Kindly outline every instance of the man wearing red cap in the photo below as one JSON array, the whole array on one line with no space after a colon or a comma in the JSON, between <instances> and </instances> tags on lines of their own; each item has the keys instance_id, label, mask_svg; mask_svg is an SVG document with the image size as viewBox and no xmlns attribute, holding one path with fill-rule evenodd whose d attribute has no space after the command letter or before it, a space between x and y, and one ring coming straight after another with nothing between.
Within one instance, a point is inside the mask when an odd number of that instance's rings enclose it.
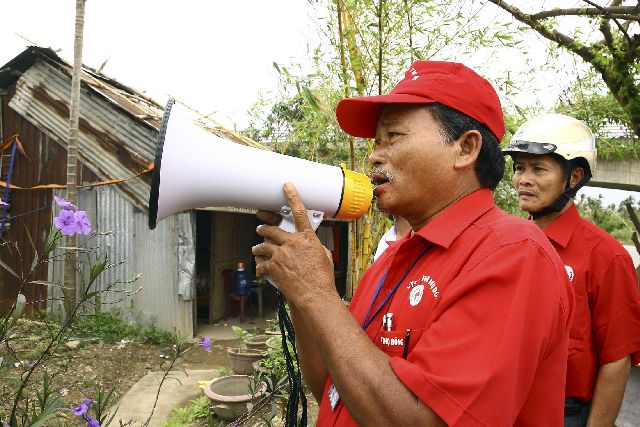
<instances>
[{"instance_id":1,"label":"man wearing red cap","mask_svg":"<svg viewBox=\"0 0 640 427\"><path fill-rule=\"evenodd\" d=\"M573 310L573 295L562 263L543 233L532 223L507 215L494 205L491 193L503 175L504 163L498 144L505 130L499 98L488 82L461 63L418 61L406 72L403 80L387 95L345 99L338 104L336 116L342 129L356 137L375 138L376 147L370 157L375 196L380 210L406 218L413 230L386 251L364 274L347 311L335 289L332 266L308 222L305 209L293 185L287 182L283 189L295 215L296 233L287 233L271 225L257 228L266 241L254 247L258 275L270 274L288 300L296 331L297 347L304 378L320 405L317 426L407 426L411 425L514 426L562 426L569 324Z\"/></svg>"}]
</instances>

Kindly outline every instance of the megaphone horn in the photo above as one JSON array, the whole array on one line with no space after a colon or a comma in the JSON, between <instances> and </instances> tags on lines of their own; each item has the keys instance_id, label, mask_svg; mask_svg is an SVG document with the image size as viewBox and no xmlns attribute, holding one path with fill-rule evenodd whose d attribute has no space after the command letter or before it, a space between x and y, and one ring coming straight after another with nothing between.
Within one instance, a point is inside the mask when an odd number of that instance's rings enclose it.
<instances>
[{"instance_id":1,"label":"megaphone horn","mask_svg":"<svg viewBox=\"0 0 640 427\"><path fill-rule=\"evenodd\" d=\"M158 139L149 202L149 228L154 229L159 221L174 213L194 208L231 207L261 210L280 211L286 203L282 188L285 182L289 181L294 183L307 209L321 212L331 217L347 219L361 218L367 210L372 200L372 186L369 177L340 167L327 165L238 144L203 129L194 123L183 109L171 98L165 108Z\"/></svg>"}]
</instances>

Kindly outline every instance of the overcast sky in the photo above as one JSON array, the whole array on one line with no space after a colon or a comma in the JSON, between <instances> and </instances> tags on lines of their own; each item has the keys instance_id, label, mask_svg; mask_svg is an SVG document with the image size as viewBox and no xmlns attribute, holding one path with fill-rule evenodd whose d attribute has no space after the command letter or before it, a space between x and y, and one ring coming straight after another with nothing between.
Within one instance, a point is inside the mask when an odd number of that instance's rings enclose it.
<instances>
[{"instance_id":1,"label":"overcast sky","mask_svg":"<svg viewBox=\"0 0 640 427\"><path fill-rule=\"evenodd\" d=\"M306 44L316 32L314 23L308 17L308 3L304 0L163 1L159 0L87 0L84 33L83 63L97 69L107 59L103 73L139 91L144 92L163 105L169 94L207 113L217 112L214 117L227 126L234 123L247 124L246 111L261 93L277 89L276 71L272 67L272 62L288 63L291 58L307 57ZM54 48L63 59L72 62L75 9L75 0L20 0L2 2L3 23L0 27L0 64L6 63L31 44Z\"/></svg>"},{"instance_id":2,"label":"overcast sky","mask_svg":"<svg viewBox=\"0 0 640 427\"><path fill-rule=\"evenodd\" d=\"M278 93L277 76L272 63L308 62L308 46L316 47L319 30L325 24L312 19L314 14L307 0L183 0L179 2L156 0L87 0L86 5L84 36L83 63L97 69L107 60L102 72L164 104L170 95L179 99L206 114L214 113L212 117L225 126L243 128L250 122L246 112L261 94L272 96ZM18 0L3 2L3 21L0 27L0 65L6 63L32 44L53 48L64 59L72 63L75 10L75 0ZM604 194L607 202L615 203L628 196L628 192L594 189L588 191L590 195ZM504 62L504 67L516 69L520 52L514 52L514 56ZM527 102L533 97L525 92L515 102ZM540 97L543 90L530 91ZM532 51L542 51L543 45ZM541 86L548 89L548 83Z\"/></svg>"}]
</instances>

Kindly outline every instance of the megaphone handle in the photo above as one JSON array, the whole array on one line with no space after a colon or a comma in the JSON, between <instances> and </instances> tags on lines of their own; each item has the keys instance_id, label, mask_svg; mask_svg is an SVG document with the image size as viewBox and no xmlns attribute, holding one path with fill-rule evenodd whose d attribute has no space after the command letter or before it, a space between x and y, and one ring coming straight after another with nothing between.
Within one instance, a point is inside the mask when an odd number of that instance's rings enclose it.
<instances>
[{"instance_id":1,"label":"megaphone handle","mask_svg":"<svg viewBox=\"0 0 640 427\"><path fill-rule=\"evenodd\" d=\"M278 213L282 216L282 220L278 227L283 230L291 233L295 231L295 223L293 217L292 210L287 206L283 206ZM323 219L324 213L320 211L311 210L307 210L307 215L310 223L314 231L318 228ZM277 285L270 276L266 275L265 277L273 287L274 286L277 290L278 286Z\"/></svg>"}]
</instances>

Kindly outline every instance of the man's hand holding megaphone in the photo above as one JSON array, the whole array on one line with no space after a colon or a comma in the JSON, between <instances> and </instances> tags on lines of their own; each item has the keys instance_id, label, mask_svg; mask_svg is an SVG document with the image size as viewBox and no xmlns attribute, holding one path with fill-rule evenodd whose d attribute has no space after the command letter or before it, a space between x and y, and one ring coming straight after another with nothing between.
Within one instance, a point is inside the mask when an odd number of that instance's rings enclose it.
<instances>
[{"instance_id":1,"label":"man's hand holding megaphone","mask_svg":"<svg viewBox=\"0 0 640 427\"><path fill-rule=\"evenodd\" d=\"M330 253L320 242L308 218L307 210L304 205L295 186L287 181L282 188L288 205L292 210L292 214L295 225L295 232L291 233L284 231L277 226L281 219L277 213L265 211L259 211L257 215L259 219L271 225L259 225L256 232L266 240L252 248L256 263L256 273L257 277L268 276L277 284L279 289L291 304L302 305L310 303L309 298L325 298L330 297L339 298L335 289L333 269Z\"/></svg>"}]
</instances>

